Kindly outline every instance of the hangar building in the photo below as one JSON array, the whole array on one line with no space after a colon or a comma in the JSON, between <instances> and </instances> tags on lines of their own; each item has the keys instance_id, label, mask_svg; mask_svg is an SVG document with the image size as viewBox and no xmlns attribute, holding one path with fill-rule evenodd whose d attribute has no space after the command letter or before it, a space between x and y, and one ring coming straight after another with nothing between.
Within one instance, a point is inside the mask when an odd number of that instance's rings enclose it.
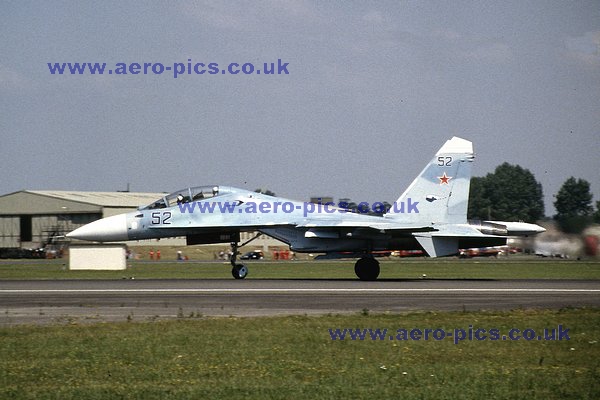
<instances>
[{"instance_id":1,"label":"hangar building","mask_svg":"<svg viewBox=\"0 0 600 400\"><path fill-rule=\"evenodd\" d=\"M38 248L52 242L56 236L61 236L85 224L101 218L134 210L140 206L149 204L165 194L159 193L110 192L56 191L46 191L24 190L0 196L0 248Z\"/></svg>"}]
</instances>

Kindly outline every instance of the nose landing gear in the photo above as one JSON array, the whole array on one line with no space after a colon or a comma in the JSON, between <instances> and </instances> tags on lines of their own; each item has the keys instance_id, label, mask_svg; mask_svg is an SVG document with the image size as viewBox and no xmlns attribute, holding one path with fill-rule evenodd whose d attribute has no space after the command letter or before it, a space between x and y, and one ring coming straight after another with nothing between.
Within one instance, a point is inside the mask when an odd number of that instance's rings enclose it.
<instances>
[{"instance_id":1,"label":"nose landing gear","mask_svg":"<svg viewBox=\"0 0 600 400\"><path fill-rule=\"evenodd\" d=\"M236 263L238 252L238 248L248 244L262 235L259 231L255 236L238 246L237 242L231 242L232 254L230 262L232 266L232 271L231 269L232 276L236 279L243 279L247 276L249 271L247 266L241 263Z\"/></svg>"},{"instance_id":2,"label":"nose landing gear","mask_svg":"<svg viewBox=\"0 0 600 400\"><path fill-rule=\"evenodd\" d=\"M248 267L241 263L236 263L238 251L237 252L238 246L236 242L232 242L231 245L232 250L232 254L230 262L232 266L232 271L231 269L232 276L236 279L243 279L247 276L248 272Z\"/></svg>"}]
</instances>

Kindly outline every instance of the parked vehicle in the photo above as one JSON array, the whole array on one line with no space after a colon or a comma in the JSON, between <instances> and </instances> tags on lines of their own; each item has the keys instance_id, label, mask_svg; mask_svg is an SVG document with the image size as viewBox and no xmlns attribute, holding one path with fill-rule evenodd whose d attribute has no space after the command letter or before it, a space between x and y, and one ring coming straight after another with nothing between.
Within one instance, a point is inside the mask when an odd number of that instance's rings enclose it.
<instances>
[{"instance_id":1,"label":"parked vehicle","mask_svg":"<svg viewBox=\"0 0 600 400\"><path fill-rule=\"evenodd\" d=\"M251 251L244 254L240 257L240 259L245 260L257 260L264 259L264 254L262 251L256 250L255 251Z\"/></svg>"}]
</instances>

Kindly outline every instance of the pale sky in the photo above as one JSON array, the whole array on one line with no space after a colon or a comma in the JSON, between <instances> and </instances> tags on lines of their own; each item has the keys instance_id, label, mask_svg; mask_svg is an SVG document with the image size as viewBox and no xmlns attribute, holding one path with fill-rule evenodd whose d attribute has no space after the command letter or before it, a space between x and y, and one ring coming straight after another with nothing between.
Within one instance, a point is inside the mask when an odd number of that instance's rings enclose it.
<instances>
[{"instance_id":1,"label":"pale sky","mask_svg":"<svg viewBox=\"0 0 600 400\"><path fill-rule=\"evenodd\" d=\"M305 201L311 196L349 197L355 201L394 201L447 139L456 135L473 141L477 157L472 174L483 176L505 161L530 169L543 186L547 215L553 215L552 197L570 175L590 181L596 202L600 197L600 1L590 1L430 1L350 2L271 1L248 2L88 2L28 1L4 2L0 19L0 195L23 189L122 191L129 182L133 191L172 191L189 186L220 184L252 189L265 187L284 197ZM159 75L50 75L47 62L100 62L113 69L116 63L185 63L189 60L226 66L230 63L287 62L289 74L273 75L183 75L175 79L169 71Z\"/></svg>"}]
</instances>

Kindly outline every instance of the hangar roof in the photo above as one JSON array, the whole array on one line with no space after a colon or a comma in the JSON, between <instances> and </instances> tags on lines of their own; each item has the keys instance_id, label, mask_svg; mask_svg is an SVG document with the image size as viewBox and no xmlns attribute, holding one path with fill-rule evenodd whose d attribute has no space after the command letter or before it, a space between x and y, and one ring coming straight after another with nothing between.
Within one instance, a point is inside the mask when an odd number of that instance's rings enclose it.
<instances>
[{"instance_id":1,"label":"hangar roof","mask_svg":"<svg viewBox=\"0 0 600 400\"><path fill-rule=\"evenodd\" d=\"M136 207L150 203L165 195L165 193L150 193L128 192L98 192L76 191L57 191L35 190L26 190L23 192L36 194L65 200L98 205L105 207Z\"/></svg>"},{"instance_id":2,"label":"hangar roof","mask_svg":"<svg viewBox=\"0 0 600 400\"><path fill-rule=\"evenodd\" d=\"M44 214L98 213L105 216L108 209L113 213L120 209L124 212L128 209L132 209L152 203L165 194L163 193L110 192L59 191L33 190L24 190L0 196L0 215Z\"/></svg>"}]
</instances>

